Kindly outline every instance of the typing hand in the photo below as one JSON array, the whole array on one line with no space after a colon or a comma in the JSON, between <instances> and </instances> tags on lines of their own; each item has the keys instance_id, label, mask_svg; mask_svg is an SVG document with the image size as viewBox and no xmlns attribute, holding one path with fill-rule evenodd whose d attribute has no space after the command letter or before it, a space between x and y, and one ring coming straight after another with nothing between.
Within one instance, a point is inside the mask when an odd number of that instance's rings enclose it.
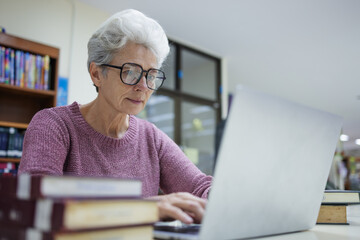
<instances>
[{"instance_id":1,"label":"typing hand","mask_svg":"<svg viewBox=\"0 0 360 240\"><path fill-rule=\"evenodd\" d=\"M158 200L159 214L161 220L174 219L179 220L187 224L196 223L200 223L204 214L207 200L197 197L189 193L185 192L178 193L174 193L165 195L161 195L150 198Z\"/></svg>"}]
</instances>

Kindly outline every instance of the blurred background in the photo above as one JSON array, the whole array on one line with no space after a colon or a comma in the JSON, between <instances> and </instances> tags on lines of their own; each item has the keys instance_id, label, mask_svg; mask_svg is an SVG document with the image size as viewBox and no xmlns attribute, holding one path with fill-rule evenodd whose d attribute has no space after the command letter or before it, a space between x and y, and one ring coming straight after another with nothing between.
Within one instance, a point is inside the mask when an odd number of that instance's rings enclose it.
<instances>
[{"instance_id":1,"label":"blurred background","mask_svg":"<svg viewBox=\"0 0 360 240\"><path fill-rule=\"evenodd\" d=\"M208 174L212 174L221 133L236 86L241 84L309 106L342 116L344 120L341 139L339 142L330 179L335 188L359 189L360 156L360 0L274 0L174 1L158 0L154 1L138 0L59 0L0 0L0 26L4 27L7 33L54 46L60 48L59 76L67 81L65 104L74 102L87 103L97 96L87 72L86 66L87 54L86 44L91 35L105 19L114 13L129 8L134 8L157 20L165 29L171 44L171 53L163 67L167 76L166 82L161 90L151 98L146 108L139 116L153 122L179 144L192 161ZM261 151L261 142L259 138L259 151Z\"/></svg>"}]
</instances>

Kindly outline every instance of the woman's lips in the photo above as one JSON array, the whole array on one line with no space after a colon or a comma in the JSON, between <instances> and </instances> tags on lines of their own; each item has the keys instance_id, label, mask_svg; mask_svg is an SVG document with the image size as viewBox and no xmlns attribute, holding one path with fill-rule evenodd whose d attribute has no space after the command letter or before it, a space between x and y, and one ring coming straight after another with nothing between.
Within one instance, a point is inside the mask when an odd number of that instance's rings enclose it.
<instances>
[{"instance_id":1,"label":"woman's lips","mask_svg":"<svg viewBox=\"0 0 360 240\"><path fill-rule=\"evenodd\" d=\"M128 98L128 100L135 104L140 104L144 101L140 100L136 100Z\"/></svg>"}]
</instances>

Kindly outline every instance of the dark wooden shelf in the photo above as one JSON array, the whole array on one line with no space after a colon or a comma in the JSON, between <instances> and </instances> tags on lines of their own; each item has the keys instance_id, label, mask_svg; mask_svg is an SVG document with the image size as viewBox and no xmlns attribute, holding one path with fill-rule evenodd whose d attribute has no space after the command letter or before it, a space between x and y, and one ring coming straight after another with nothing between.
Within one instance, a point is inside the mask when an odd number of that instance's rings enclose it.
<instances>
[{"instance_id":1,"label":"dark wooden shelf","mask_svg":"<svg viewBox=\"0 0 360 240\"><path fill-rule=\"evenodd\" d=\"M0 84L0 92L3 91L11 92L15 94L20 94L36 96L41 97L56 97L56 92L53 90L44 90L32 89L24 87L20 87L7 84Z\"/></svg>"},{"instance_id":2,"label":"dark wooden shelf","mask_svg":"<svg viewBox=\"0 0 360 240\"><path fill-rule=\"evenodd\" d=\"M9 162L16 163L20 163L21 158L0 158L0 162Z\"/></svg>"},{"instance_id":3,"label":"dark wooden shelf","mask_svg":"<svg viewBox=\"0 0 360 240\"><path fill-rule=\"evenodd\" d=\"M33 41L24 39L16 36L3 33L0 33L0 44L4 46L16 49L20 49L20 50L36 54L44 55L48 55L52 58L58 59L59 57L59 49L48 45L43 44Z\"/></svg>"},{"instance_id":4,"label":"dark wooden shelf","mask_svg":"<svg viewBox=\"0 0 360 240\"><path fill-rule=\"evenodd\" d=\"M20 129L25 129L29 126L28 125L27 123L20 123L12 122L0 121L0 126L3 127L12 127Z\"/></svg>"}]
</instances>

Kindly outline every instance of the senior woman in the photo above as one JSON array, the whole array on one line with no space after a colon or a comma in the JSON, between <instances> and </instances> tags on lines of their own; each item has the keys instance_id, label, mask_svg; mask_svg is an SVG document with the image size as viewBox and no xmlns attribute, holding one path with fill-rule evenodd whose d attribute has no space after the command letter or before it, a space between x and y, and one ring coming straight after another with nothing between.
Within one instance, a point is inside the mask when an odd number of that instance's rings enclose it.
<instances>
[{"instance_id":1,"label":"senior woman","mask_svg":"<svg viewBox=\"0 0 360 240\"><path fill-rule=\"evenodd\" d=\"M88 43L88 71L98 94L95 100L87 104L81 105L75 102L70 105L42 110L34 116L25 134L23 154L18 173L28 173L36 175L58 175L69 174L85 176L105 176L142 179L143 185L143 196L157 199L161 219L173 218L188 223L201 221L204 211L207 197L213 178L204 174L192 163L169 137L152 124L134 116L143 110L152 93L160 87L165 79L165 73L159 69L169 52L168 40L161 26L154 20L135 10L125 10L112 16L93 34ZM158 196L159 188L165 194Z\"/></svg>"}]
</instances>

